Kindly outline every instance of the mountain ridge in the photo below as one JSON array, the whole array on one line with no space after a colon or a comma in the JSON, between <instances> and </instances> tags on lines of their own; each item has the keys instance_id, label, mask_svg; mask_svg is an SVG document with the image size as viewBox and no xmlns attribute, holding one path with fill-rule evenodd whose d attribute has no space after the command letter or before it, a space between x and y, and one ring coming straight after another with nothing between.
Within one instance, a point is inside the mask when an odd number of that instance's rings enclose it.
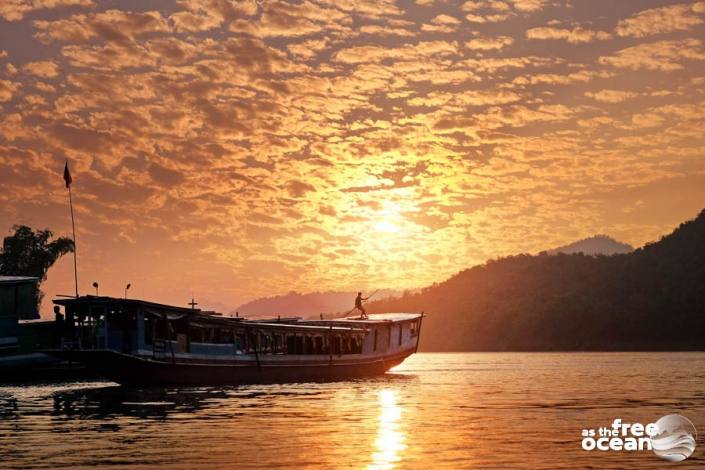
<instances>
[{"instance_id":1,"label":"mountain ridge","mask_svg":"<svg viewBox=\"0 0 705 470\"><path fill-rule=\"evenodd\" d=\"M629 253L635 250L633 246L616 240L608 235L599 234L586 238L561 246L546 251L547 254L554 255L559 253L570 254L582 253L588 255L608 255Z\"/></svg>"},{"instance_id":2,"label":"mountain ridge","mask_svg":"<svg viewBox=\"0 0 705 470\"><path fill-rule=\"evenodd\" d=\"M423 311L427 313L419 349L429 351L511 351L604 350L705 350L705 339L700 332L705 330L705 242L705 210L695 218L683 223L670 234L630 253L611 256L589 256L584 254L530 255L522 254L490 261L462 271L445 281L400 298L373 302L368 307L370 312Z\"/></svg>"}]
</instances>

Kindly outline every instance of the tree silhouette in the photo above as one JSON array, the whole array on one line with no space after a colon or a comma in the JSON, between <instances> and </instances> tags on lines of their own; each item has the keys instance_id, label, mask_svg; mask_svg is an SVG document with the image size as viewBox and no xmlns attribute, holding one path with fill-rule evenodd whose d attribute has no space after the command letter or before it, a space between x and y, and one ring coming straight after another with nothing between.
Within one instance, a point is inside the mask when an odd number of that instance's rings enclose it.
<instances>
[{"instance_id":1,"label":"tree silhouette","mask_svg":"<svg viewBox=\"0 0 705 470\"><path fill-rule=\"evenodd\" d=\"M23 225L17 225L13 227L14 233L4 238L2 250L0 254L0 275L38 277L40 286L46 279L48 269L62 256L74 250L74 241L66 237L61 237L51 240L54 233L47 229L35 231L30 227ZM37 298L38 309L44 294L38 288Z\"/></svg>"}]
</instances>

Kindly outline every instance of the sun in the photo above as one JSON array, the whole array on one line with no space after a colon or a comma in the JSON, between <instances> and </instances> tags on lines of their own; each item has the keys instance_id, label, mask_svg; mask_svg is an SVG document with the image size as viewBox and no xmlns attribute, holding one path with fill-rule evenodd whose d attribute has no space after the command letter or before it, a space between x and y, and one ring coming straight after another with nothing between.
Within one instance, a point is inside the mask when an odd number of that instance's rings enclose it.
<instances>
[{"instance_id":1,"label":"sun","mask_svg":"<svg viewBox=\"0 0 705 470\"><path fill-rule=\"evenodd\" d=\"M374 227L377 231L381 232L394 233L399 232L399 227L390 221L388 220L383 220L374 224Z\"/></svg>"}]
</instances>

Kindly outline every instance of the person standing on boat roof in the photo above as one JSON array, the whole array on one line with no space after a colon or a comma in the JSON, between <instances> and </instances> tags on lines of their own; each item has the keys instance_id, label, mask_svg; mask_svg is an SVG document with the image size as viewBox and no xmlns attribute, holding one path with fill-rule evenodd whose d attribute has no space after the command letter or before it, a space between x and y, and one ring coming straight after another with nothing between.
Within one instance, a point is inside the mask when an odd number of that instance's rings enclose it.
<instances>
[{"instance_id":1,"label":"person standing on boat roof","mask_svg":"<svg viewBox=\"0 0 705 470\"><path fill-rule=\"evenodd\" d=\"M361 313L361 318L365 318L364 319L368 318L368 317L364 308L361 301L365 301L369 299L369 297L367 298L363 298L361 292L358 292L357 296L355 300L355 308L352 310L359 310Z\"/></svg>"}]
</instances>

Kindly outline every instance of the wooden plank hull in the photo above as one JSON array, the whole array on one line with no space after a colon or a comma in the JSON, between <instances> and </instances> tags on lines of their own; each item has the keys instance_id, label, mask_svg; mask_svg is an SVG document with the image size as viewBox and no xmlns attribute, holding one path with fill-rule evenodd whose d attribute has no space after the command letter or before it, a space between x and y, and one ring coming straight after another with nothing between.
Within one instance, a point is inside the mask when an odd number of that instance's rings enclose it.
<instances>
[{"instance_id":1,"label":"wooden plank hull","mask_svg":"<svg viewBox=\"0 0 705 470\"><path fill-rule=\"evenodd\" d=\"M122 384L139 385L230 385L264 383L281 383L341 380L379 375L399 364L415 351L411 350L380 358L358 359L351 361L338 360L332 363L296 363L280 364L262 362L259 366L255 363L185 363L156 360L117 352L112 350L48 350L47 353L61 358L79 362L104 377Z\"/></svg>"}]
</instances>

